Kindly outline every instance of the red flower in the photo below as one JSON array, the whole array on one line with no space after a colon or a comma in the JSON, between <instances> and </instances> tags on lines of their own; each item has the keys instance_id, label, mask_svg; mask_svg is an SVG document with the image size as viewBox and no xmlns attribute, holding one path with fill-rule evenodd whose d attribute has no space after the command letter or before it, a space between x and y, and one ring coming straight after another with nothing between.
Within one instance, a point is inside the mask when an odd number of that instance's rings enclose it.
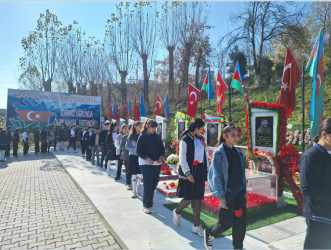
<instances>
[{"instance_id":1,"label":"red flower","mask_svg":"<svg viewBox=\"0 0 331 250\"><path fill-rule=\"evenodd\" d=\"M169 184L171 188L175 187L177 185L173 182L172 182Z\"/></svg>"},{"instance_id":2,"label":"red flower","mask_svg":"<svg viewBox=\"0 0 331 250\"><path fill-rule=\"evenodd\" d=\"M169 190L169 186L164 187L168 190Z\"/></svg>"},{"instance_id":3,"label":"red flower","mask_svg":"<svg viewBox=\"0 0 331 250\"><path fill-rule=\"evenodd\" d=\"M257 148L255 148L254 151L255 152L259 151L259 149Z\"/></svg>"},{"instance_id":4,"label":"red flower","mask_svg":"<svg viewBox=\"0 0 331 250\"><path fill-rule=\"evenodd\" d=\"M195 160L194 162L193 160L193 165L195 166L199 164L199 161Z\"/></svg>"}]
</instances>

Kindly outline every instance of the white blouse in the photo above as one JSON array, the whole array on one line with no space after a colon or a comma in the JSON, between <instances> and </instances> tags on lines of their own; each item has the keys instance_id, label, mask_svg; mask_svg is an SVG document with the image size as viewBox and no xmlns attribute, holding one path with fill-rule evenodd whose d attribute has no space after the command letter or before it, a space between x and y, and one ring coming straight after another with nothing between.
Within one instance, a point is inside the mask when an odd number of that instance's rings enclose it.
<instances>
[{"instance_id":1,"label":"white blouse","mask_svg":"<svg viewBox=\"0 0 331 250\"><path fill-rule=\"evenodd\" d=\"M189 165L188 165L186 157L187 151L187 145L185 141L181 140L179 146L179 162L182 168L183 173L185 174L190 171ZM194 138L195 151L194 154L194 161L198 161L199 163L203 163L205 150L203 142L198 138ZM207 162L207 168L209 167L208 164L208 159Z\"/></svg>"}]
</instances>

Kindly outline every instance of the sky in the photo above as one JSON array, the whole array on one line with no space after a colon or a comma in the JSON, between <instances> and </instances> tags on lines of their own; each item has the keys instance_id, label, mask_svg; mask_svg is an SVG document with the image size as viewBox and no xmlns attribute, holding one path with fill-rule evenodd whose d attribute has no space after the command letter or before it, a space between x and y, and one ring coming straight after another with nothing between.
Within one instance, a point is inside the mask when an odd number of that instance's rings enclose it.
<instances>
[{"instance_id":1,"label":"sky","mask_svg":"<svg viewBox=\"0 0 331 250\"><path fill-rule=\"evenodd\" d=\"M80 1L64 2L43 1L3 2L0 1L0 29L1 33L0 40L0 108L6 109L7 105L7 88L15 89L19 87L18 81L19 71L19 58L24 55L21 43L22 38L28 36L29 32L35 29L39 15L47 9L58 16L58 19L65 25L72 23L74 19L79 22L82 28L90 36L94 36L99 39L103 39L105 30L106 21L115 10L115 6L118 2L113 1L93 2ZM235 13L244 6L244 2L209 2L210 5L208 19L208 23L215 27L209 34L212 42L215 44L220 36L225 34L230 29L231 25L229 18L230 13Z\"/></svg>"}]
</instances>

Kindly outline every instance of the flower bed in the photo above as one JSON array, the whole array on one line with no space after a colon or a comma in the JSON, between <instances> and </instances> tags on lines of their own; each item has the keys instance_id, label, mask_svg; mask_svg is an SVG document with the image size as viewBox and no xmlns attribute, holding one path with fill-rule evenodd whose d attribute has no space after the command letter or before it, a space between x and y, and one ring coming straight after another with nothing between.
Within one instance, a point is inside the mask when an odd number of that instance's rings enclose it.
<instances>
[{"instance_id":1,"label":"flower bed","mask_svg":"<svg viewBox=\"0 0 331 250\"><path fill-rule=\"evenodd\" d=\"M276 199L270 198L267 197L262 195L253 193L248 191L247 194L247 209L250 210L257 210L262 207L273 205L277 203ZM206 195L202 201L202 208L208 213L214 214L215 216L218 215L220 207L219 204L220 204L218 199L211 195L207 196Z\"/></svg>"},{"instance_id":2,"label":"flower bed","mask_svg":"<svg viewBox=\"0 0 331 250\"><path fill-rule=\"evenodd\" d=\"M168 196L175 196L177 191L178 181L175 181L170 180L166 181L160 182L159 183L157 187L156 190Z\"/></svg>"}]
</instances>

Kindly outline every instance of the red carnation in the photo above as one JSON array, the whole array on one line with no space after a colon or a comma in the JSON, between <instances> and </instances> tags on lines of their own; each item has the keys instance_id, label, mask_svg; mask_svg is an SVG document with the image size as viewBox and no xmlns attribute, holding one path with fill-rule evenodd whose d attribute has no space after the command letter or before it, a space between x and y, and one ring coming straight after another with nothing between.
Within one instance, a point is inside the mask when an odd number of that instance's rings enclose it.
<instances>
[{"instance_id":1,"label":"red carnation","mask_svg":"<svg viewBox=\"0 0 331 250\"><path fill-rule=\"evenodd\" d=\"M242 209L238 209L240 210L236 210L234 211L237 218L238 216L238 218L242 217L243 213Z\"/></svg>"},{"instance_id":2,"label":"red carnation","mask_svg":"<svg viewBox=\"0 0 331 250\"><path fill-rule=\"evenodd\" d=\"M169 188L169 186L164 187L168 190Z\"/></svg>"},{"instance_id":3,"label":"red carnation","mask_svg":"<svg viewBox=\"0 0 331 250\"><path fill-rule=\"evenodd\" d=\"M194 162L193 160L193 165L195 166L199 164L199 161L195 160Z\"/></svg>"}]
</instances>

